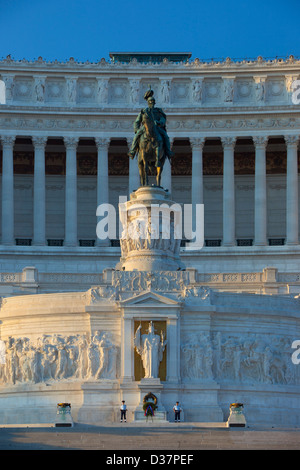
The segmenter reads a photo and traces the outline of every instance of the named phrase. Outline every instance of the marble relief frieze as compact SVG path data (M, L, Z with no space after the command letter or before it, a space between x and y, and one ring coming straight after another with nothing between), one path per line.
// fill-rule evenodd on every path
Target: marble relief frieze
M276 129L282 131L296 129L300 126L300 119L297 115L286 117L263 117L259 118L251 117L248 110L239 117L222 117L222 111L220 110L219 117L198 116L194 118L189 115L187 109L184 114L181 109L173 110L182 113L182 116L172 116L172 111L168 114L168 129L171 133L178 132L178 137L187 137L195 132L204 131L207 136L214 135L219 132L228 131L238 131L247 132L249 136L255 131L267 130L271 131ZM56 131L56 135L61 135L61 131L90 131L94 133L103 131L112 132L117 131L119 135L125 137L128 132L132 132L133 124L133 120L130 115L120 118L116 109L107 109L105 118L88 117L82 118L77 116L75 111L72 118L59 117L59 118L50 116L45 118L40 115L37 117L30 117L25 115L16 117L0 115L0 127L4 130L25 130L30 133Z
M63 380L99 380L104 379L109 380L116 379L119 375L119 346L115 344L110 332L97 331L92 336L80 334L65 336L60 334L44 335L35 340L25 337L11 337L6 341L0 341L0 385L12 385L28 383L59 382Z
M300 382L298 370L291 361L291 340L285 336L271 334L239 333L232 334L224 332L215 332L211 333L194 331L183 337L181 347L181 376L184 381L206 381L212 379L223 382L254 384L263 384L294 385Z

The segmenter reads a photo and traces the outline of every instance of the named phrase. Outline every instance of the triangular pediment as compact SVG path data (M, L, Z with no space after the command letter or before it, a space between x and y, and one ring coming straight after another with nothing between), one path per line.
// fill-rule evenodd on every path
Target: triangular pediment
M164 295L159 294L151 291L147 291L129 298L125 300L119 302L120 306L124 307L133 306L151 306L155 305L168 306L179 306L180 302L179 301Z

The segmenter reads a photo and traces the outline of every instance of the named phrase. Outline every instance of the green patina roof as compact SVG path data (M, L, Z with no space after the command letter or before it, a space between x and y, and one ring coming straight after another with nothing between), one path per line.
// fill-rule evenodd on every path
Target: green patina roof
M188 61L192 54L188 52L112 52L108 55L110 55L112 62L129 63L132 59L136 59L140 63L150 63L148 62L157 63L161 63L165 58L170 62L176 63L180 62L184 62Z

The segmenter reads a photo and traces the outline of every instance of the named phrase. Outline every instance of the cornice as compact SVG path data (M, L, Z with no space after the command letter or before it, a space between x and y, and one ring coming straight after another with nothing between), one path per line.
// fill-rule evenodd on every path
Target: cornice
M169 106L164 108L168 118L172 117L181 116L188 118L190 116L238 116L243 115L247 116L252 115L278 115L287 114L290 116L294 115L298 116L300 113L300 105L279 105L275 104L272 106L265 106L261 107L255 106L222 106L216 107L203 105L198 107L195 106L191 107L186 106L182 107ZM94 116L105 117L122 115L123 116L136 117L142 107L132 107L128 106L124 107L117 106L111 107L101 107L96 105L92 107L75 106L71 107L55 106L45 106L41 107L33 106L0 105L0 114L8 114L19 115L29 114L37 116L47 115L86 116Z
M260 56L255 59L243 59L237 60L228 58L222 59L201 60L197 58L186 62L176 63L166 60L160 63L142 63L138 62L133 59L130 63L124 63L108 61L104 58L97 62L80 62L72 58L66 61L48 61L40 57L35 60L15 60L8 56L0 61L0 69L6 72L18 73L22 72L43 73L55 72L72 74L77 73L109 74L124 72L124 74L146 74L160 72L164 74L179 73L200 74L214 73L231 74L244 72L247 73L264 73L276 71L282 72L299 70L300 64L300 58L291 56L284 58L264 58Z

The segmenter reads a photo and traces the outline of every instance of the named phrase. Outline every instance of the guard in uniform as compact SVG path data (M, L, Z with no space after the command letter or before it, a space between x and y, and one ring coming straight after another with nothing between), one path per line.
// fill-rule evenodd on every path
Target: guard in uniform
M127 406L126 407L125 402L126 401L122 400L122 405L120 407L121 415L120 422L123 422L123 418L125 423L126 422L126 418Z
M182 410L180 406L179 407L179 402L176 402L176 403L173 408L173 410L175 414L175 422L180 422L180 413Z

